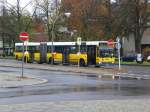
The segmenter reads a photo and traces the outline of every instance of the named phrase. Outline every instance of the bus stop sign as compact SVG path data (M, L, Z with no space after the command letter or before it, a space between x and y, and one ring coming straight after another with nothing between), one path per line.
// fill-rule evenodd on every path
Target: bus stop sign
M77 45L81 45L81 37L78 37L77 40Z
M27 41L29 37L29 34L26 32L21 32L19 35L20 40L23 41Z

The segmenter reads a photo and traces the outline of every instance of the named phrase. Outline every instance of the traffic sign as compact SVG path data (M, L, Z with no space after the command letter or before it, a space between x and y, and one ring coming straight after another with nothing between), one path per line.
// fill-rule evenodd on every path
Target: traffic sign
M77 40L77 45L81 45L81 37L78 37Z
M107 42L108 45L113 45L114 43L113 39L109 39Z
M23 40L23 45L22 54L23 52L22 61L22 77L23 79L24 69L24 54L25 56L24 49L24 42L28 40L29 34L26 32L22 32L19 34L19 38L22 42ZM26 51L26 53L27 53L27 52Z
M23 41L27 41L29 37L29 34L26 32L21 32L19 35L20 40Z
M117 42L120 42L120 38L118 36L116 39Z
M118 49L122 48L121 47L121 44L119 43L118 43L114 46Z

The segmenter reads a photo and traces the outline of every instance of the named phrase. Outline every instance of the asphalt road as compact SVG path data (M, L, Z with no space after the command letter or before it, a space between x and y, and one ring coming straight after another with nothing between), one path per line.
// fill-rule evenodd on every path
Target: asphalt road
M150 66L122 66L122 67L127 69L128 71L128 73L130 73L142 75L150 75Z
M42 70L30 69L26 69L24 70L26 75L34 75L39 78L46 79L48 80L48 83L42 84L41 85L27 86L16 88L0 88L0 104L7 104L37 102L59 101L74 100L102 100L121 99L132 99L145 98L149 98L150 96L150 81L148 80L116 80L106 79L104 80L94 77L85 76L85 74L81 73L80 74L68 72L62 72L50 71ZM4 67L0 67L0 72L2 72L7 73L7 72L15 74L16 73L20 73L21 75L21 69L19 68ZM130 68L130 72L134 73L134 71L140 73L138 70L150 70L147 68L142 68L128 67ZM149 72L145 72L146 75Z

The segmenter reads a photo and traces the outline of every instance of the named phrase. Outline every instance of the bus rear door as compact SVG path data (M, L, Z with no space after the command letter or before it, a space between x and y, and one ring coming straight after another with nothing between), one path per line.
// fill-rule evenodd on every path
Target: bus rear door
M96 46L94 45L90 45L92 46L87 46L87 57L88 65L95 65L96 63Z
M64 65L68 65L69 64L69 60L70 48L66 46L63 47L62 56L62 64Z

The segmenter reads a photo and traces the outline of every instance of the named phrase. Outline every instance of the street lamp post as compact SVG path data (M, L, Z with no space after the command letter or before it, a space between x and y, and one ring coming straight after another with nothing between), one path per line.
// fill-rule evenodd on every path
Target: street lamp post
M57 20L64 15L68 18L70 17L71 13L69 12L67 12L58 16L52 21L52 25L51 36L52 36L51 39L51 53L52 57L51 60L51 64L55 63L54 62L54 58L53 60L54 56L53 58L54 45L54 39L55 39L54 35L55 37L54 32L54 28Z

